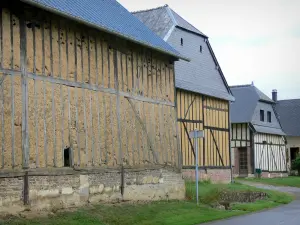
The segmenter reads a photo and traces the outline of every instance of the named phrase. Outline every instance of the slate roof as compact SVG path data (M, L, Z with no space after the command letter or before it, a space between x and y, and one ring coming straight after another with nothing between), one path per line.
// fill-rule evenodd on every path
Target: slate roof
M162 38L165 39L168 32L172 27L172 26L176 26L187 30L204 36L206 37L206 35L199 30L184 19L167 5L147 10L141 10L133 12L132 12L136 17L157 34Z
M179 58L186 60L188 60L179 54L175 49L165 42L147 27L120 4L114 0L21 0L24 2L45 10L68 18L84 24L113 34L155 50L172 56L178 59Z
M167 5L157 8L133 12L134 15L153 31L166 41L173 47L183 55L191 59L190 62L185 62L181 60L175 63L175 83L176 87L182 89L230 101L234 100L222 71L208 40L207 36L184 19ZM179 42L182 37L185 43L182 47ZM203 49L202 53L199 52L199 46L201 45Z
M274 134L279 135L285 135L281 127L276 114L274 110L274 101L272 100L257 88L252 85L241 85L237 86L232 86L231 89L236 101L231 104L230 113L231 123L251 123L257 132L264 133ZM260 110L264 110L265 116L265 121L260 121ZM267 122L267 111L271 112L271 122Z
M231 122L234 123L249 123L252 121L252 117L257 104L258 99L259 101L259 96L256 91L253 85L241 85L239 86L234 86L230 87L232 93L235 98L235 102L231 104L230 112Z
M278 101L275 107L279 120L284 131L288 136L300 136L300 99L291 99L289 100L282 100Z

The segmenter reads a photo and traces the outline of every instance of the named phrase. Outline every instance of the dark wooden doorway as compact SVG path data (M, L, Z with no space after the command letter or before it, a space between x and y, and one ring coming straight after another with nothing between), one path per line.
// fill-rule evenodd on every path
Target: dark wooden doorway
M291 161L295 160L297 156L299 153L299 148L298 147L296 148L290 148L290 153Z
M239 172L240 176L248 176L248 159L247 148L239 148Z

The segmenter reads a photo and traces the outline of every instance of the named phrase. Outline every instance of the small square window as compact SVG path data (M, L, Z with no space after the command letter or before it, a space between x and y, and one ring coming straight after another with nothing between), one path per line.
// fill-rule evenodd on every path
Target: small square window
M267 120L270 124L272 121L271 116L271 112L269 110L267 113Z
M264 122L264 110L260 110L260 121Z

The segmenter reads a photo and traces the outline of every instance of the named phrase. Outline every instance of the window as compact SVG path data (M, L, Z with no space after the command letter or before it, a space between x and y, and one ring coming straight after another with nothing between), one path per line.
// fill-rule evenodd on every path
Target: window
M264 110L260 110L260 121L262 121L263 123L264 119Z
M183 46L183 38L181 38L181 46Z
M70 167L71 165L70 149L69 147L68 147L64 149L64 167Z
M271 119L271 112L269 110L267 113L267 120L270 124L272 122Z
M202 46L200 44L200 53L202 53Z

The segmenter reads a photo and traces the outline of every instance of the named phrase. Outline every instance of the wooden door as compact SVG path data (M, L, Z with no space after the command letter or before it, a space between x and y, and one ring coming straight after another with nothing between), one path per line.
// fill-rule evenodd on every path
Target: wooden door
M240 175L244 175L247 176L248 174L248 163L247 148L239 148L239 173Z

